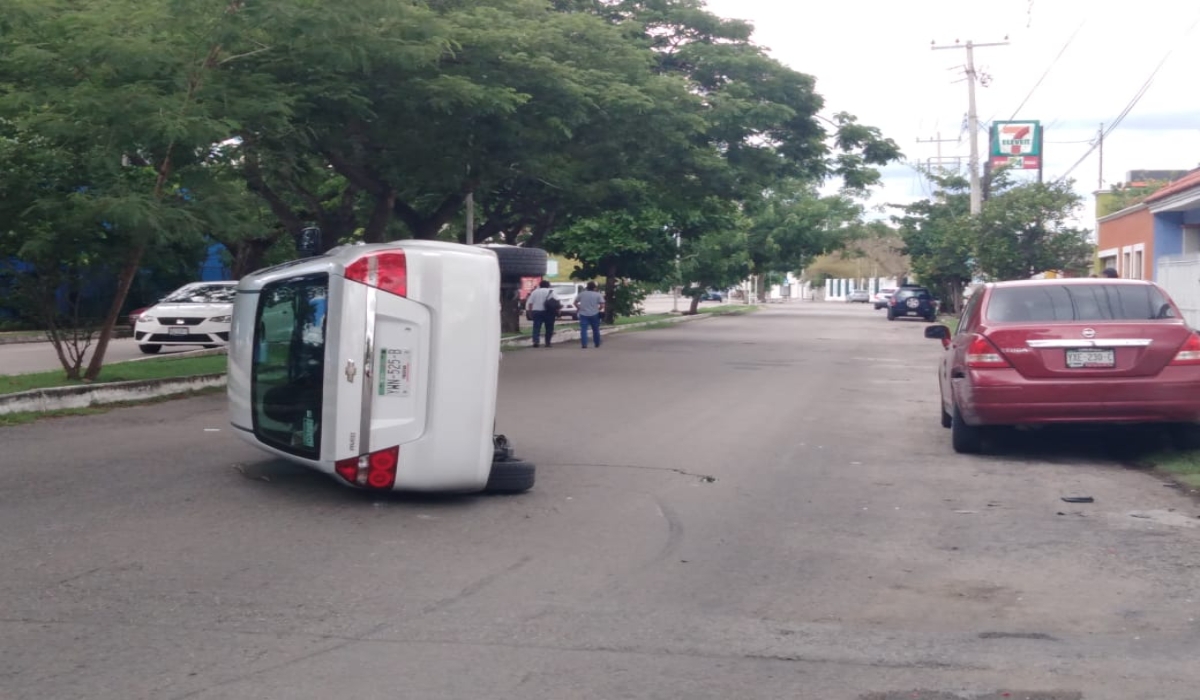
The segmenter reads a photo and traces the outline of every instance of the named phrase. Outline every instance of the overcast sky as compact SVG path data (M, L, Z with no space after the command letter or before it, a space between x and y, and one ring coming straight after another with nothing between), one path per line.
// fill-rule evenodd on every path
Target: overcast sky
M965 50L931 50L931 41L943 46L972 39L976 44L1008 40L1008 46L976 48L976 68L990 77L989 86L976 88L980 120L1039 119L1045 127L1045 179L1061 177L1088 152L1102 122L1113 124L1169 51L1173 51L1138 104L1105 141L1103 175L1106 186L1122 181L1132 169L1189 169L1200 166L1200 1L1188 0L872 0L820 2L788 0L706 0L711 11L720 16L750 20L756 27L755 40L782 62L817 79L817 90L826 100L825 116L844 109L898 142L911 164L887 167L884 187L872 196L872 204L908 202L925 197L929 187L910 165L938 155L936 143L918 143L918 139L951 138L957 141L942 144L942 156L969 156L966 130L967 84L961 81ZM1094 151L1070 173L1089 208L1079 219L1091 228L1093 197L1100 176L1098 152ZM986 133L979 134L981 160L987 157Z

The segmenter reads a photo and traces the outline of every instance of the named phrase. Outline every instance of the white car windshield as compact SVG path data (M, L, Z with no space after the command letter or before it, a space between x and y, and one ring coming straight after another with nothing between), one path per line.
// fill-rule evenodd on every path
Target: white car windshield
M233 303L236 293L236 283L214 284L206 284L200 283L186 286L177 290L161 300L161 303Z

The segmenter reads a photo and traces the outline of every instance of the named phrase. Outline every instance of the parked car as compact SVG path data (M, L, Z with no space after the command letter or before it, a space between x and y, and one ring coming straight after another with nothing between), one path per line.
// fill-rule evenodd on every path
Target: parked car
M984 431L994 426L1043 426L1057 424L1168 424L1187 446L1197 446L1197 423L1200 419L1200 336L1183 321L1177 307L1161 287L1148 281L1107 279L1051 279L994 283L978 286L963 311L956 332L941 324L926 329L925 336L941 340L945 349L938 372L942 426L950 429L954 451L971 454L982 450Z
M134 337L142 353L157 354L165 346L199 346L214 348L225 344L229 341L232 309L237 286L235 281L191 283L176 290L151 307L141 312L137 317L134 329Z
M554 296L562 302L562 307L558 314L559 319L565 317L578 320L578 315L577 301L581 286L576 283L552 283L551 287Z
M929 322L936 322L938 305L927 288L918 286L901 286L889 299L887 309L887 317L890 322L897 318L912 317L921 318Z
M713 289L709 289L701 294L700 299L702 301L713 301L720 302L724 301L725 297L724 293L718 290Z
M892 296L896 292L896 288L880 288L872 297L872 302L875 309L877 310L886 308Z
M869 303L871 299L870 293L866 290L853 290L847 295L846 300L847 303Z

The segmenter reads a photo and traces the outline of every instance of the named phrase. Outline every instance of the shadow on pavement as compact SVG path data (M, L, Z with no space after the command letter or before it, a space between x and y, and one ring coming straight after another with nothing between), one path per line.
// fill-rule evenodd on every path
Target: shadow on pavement
M281 495L293 503L330 506L373 506L382 504L397 505L419 505L425 508L434 507L454 508L471 504L483 497L498 498L505 494L485 494L477 493L457 494L384 492L368 491L345 486L332 477L282 459L267 459L235 465L234 470L248 481L259 482L264 491Z
M1007 459L1055 462L1059 463L1108 462L1128 468L1150 468L1148 461L1152 455L1175 448L1167 429L1157 426L1107 426L1095 428L1050 427L1036 430L998 429L989 437L987 455Z

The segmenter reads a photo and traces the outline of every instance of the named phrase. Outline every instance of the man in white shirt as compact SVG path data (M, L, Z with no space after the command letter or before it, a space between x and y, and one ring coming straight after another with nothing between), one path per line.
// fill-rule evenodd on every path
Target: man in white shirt
M546 301L554 295L548 280L542 280L537 289L530 293L526 301L526 309L531 312L533 324L533 347L540 347L542 328L545 327L545 347L550 348L557 313L552 313L546 309Z
M600 322L604 304L604 296L596 290L596 282L588 282L585 291L580 292L576 299L580 328L582 348L588 349L588 332L590 327L592 334L593 344L597 349L601 345Z

